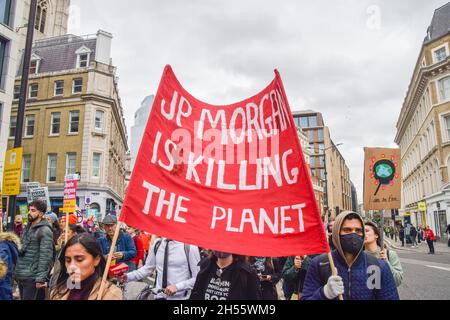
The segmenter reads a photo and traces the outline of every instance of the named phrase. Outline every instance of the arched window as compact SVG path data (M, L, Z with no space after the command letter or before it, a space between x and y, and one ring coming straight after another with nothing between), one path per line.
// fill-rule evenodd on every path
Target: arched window
M42 33L44 33L46 24L48 9L48 1L46 0L41 0L38 2L36 14L35 29L38 30Z

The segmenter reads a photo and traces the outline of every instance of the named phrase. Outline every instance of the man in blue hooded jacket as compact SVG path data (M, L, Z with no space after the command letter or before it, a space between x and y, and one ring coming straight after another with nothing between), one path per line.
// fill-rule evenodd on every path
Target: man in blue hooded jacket
M394 278L387 263L370 256L363 251L364 246L365 232L363 220L357 213L348 211L340 214L336 218L332 233L333 244L337 248L331 252L335 266L337 270L337 276L333 276L331 270L326 254L316 257L312 260L307 272L302 294L302 299L307 300L335 300L342 294L344 300L400 300Z

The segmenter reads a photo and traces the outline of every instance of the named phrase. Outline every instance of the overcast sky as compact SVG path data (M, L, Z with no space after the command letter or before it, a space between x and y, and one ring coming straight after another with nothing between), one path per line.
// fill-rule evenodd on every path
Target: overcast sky
M421 46L435 9L445 4L448 0L411 0L379 1L353 0L327 1L199 0L129 0L72 0L72 14L68 31L78 35L95 33L99 29L106 30L114 35L112 50L113 64L118 67L119 87L129 136L135 112L146 95L155 93L165 64L171 64L182 85L200 100L214 104L227 104L245 99L263 89L274 77L273 69L277 68L281 74L292 111L312 109L322 113L335 143L344 143L339 148L345 159L358 192L358 202L362 202L362 194L364 146L395 147L396 123Z

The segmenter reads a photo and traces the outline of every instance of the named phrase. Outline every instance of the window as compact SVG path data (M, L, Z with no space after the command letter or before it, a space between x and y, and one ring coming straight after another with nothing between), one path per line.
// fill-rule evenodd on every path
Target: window
M59 135L60 133L61 115L61 113L59 112L54 112L56 113L51 113L51 122L50 135Z
M22 167L21 182L23 183L30 182L30 175L31 159L31 155L23 155Z
M2 131L3 115L3 111L4 107L2 106L4 106L2 102L0 102L0 132Z
M96 111L95 120L95 129L102 129L103 120L104 116L104 112L99 110Z
M310 116L309 118L308 116L309 127L313 127L317 126L317 116Z
M7 25L10 25L10 20L11 4L11 0L0 0L0 23Z
M439 81L439 89L441 100L449 100L450 98L450 77L447 77L440 80Z
M17 122L17 117L15 116L11 116L10 119L10 127L9 136L10 138L14 138L15 137L15 133Z
M77 79L73 80L73 93L81 93L82 91L83 84L83 80L81 79Z
M309 130L308 133L308 140L310 141L314 141L314 130Z
M79 111L70 111L69 118L69 133L78 133L79 127Z
M20 86L14 86L14 97L12 97L16 100L18 100L20 97Z
M99 153L93 153L92 170L92 176L95 177L99 177L100 175L100 162L101 154Z
M325 170L321 169L320 170L320 178L323 180L325 180Z
M50 154L48 155L47 172L47 182L56 182L57 161L57 155L55 154Z
M318 132L318 140L320 141L324 141L324 134L323 129L319 129Z
M447 136L447 140L450 141L450 116L446 116L445 118L446 128Z
M35 29L41 32L42 33L44 33L46 24L47 14L48 8L48 4L46 0L41 0L38 2L36 14Z
M39 85L37 84L31 84L30 87L29 94L29 98L36 98L38 97L38 93Z
M434 52L435 62L437 63L446 59L447 55L446 47L442 47Z
M319 146L319 154L324 154L325 149L325 145L322 143L320 143Z
M38 69L39 61L37 60L31 60L30 62L30 66L29 71L30 75L36 74L38 73Z
M3 88L4 84L4 77L5 79L3 72L5 57L7 53L7 50L6 50L8 43L8 41L3 39L4 38L0 38L0 87Z
M33 137L34 133L35 119L35 115L27 115L25 118L25 132L24 136L27 137Z
M319 163L320 167L324 167L325 165L325 158L324 156L320 156L319 159Z
M80 54L78 57L79 61L78 62L78 68L84 68L88 66L89 60L89 54L85 53L87 54Z
M57 80L59 81L55 81L54 88L54 95L57 96L63 95L64 91L64 81L62 80Z
M304 128L308 127L308 118L306 117L301 117L300 120L300 125L303 129Z
M76 153L67 153L66 160L66 175L71 174L75 174L76 172Z
M312 156L311 156L310 160L310 164L312 168L316 167L316 157Z

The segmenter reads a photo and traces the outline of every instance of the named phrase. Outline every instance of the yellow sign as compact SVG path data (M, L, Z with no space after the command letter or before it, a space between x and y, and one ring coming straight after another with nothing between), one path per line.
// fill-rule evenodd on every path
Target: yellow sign
M20 183L22 162L23 148L21 147L15 149L7 150L5 158L5 166L3 178L3 194L8 196L12 196L20 194Z
M418 202L418 210L421 211L426 211L426 202Z

